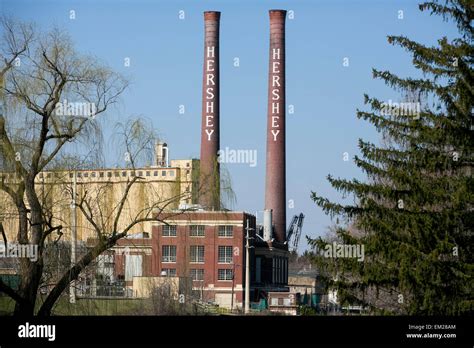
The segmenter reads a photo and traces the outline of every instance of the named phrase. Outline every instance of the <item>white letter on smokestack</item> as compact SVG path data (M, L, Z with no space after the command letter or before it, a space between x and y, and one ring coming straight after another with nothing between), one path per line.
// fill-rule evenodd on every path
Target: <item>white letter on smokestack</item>
M214 102L210 102L206 101L206 113L213 113L214 111Z
M210 58L214 58L215 47L213 46L208 46L207 49L207 57Z
M272 114L279 114L279 103L272 103Z
M278 48L276 49L275 47L273 50L273 59L278 59L279 61L280 57L280 49Z
M215 85L214 78L214 74L207 74L206 77L206 85L209 86L212 82L212 85Z

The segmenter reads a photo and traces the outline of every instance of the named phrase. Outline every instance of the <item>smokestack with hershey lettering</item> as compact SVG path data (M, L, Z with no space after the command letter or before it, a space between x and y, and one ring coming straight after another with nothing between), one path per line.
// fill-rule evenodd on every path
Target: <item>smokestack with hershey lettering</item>
M200 186L199 203L205 208L211 210L220 210L220 169L218 159L218 153L220 145L219 116L220 111L219 98L219 40L220 12L210 11L204 12L205 28L204 51L203 78L202 105L201 146L200 159Z
M269 10L270 22L270 39L269 62L268 99L267 132L266 165L265 210L273 210L273 215L274 229L276 241L282 243L286 241L286 185L285 134L285 28L286 10Z

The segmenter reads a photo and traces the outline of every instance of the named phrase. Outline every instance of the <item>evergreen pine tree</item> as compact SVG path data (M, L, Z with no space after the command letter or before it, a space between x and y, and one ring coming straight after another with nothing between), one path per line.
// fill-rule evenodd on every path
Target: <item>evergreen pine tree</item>
M355 203L351 205L336 204L312 191L312 199L327 215L344 217L345 224L339 225L336 233L342 244L363 244L365 255L363 263L353 258L340 258L328 260L321 256L315 256L319 263L325 262L331 286L338 290L338 297L341 302L362 303L378 313L434 315L455 315L470 312L473 308L473 189L472 168L473 138L472 113L474 106L474 70L473 21L474 7L469 0L427 2L419 5L419 9L455 22L460 36L452 41L443 36L434 47L427 47L404 36L388 36L388 43L402 47L412 55L414 66L422 72L422 78L402 78L388 71L373 70L374 78L382 80L396 91L422 95L429 103L417 112L407 106L389 107L380 100L366 95L365 100L371 111L357 111L358 118L371 122L389 143L381 146L359 139L361 157L355 156L354 161L368 176L366 181L340 179L328 176L330 184L344 195L354 195ZM320 239L310 240L310 244L321 249L327 245L327 241Z

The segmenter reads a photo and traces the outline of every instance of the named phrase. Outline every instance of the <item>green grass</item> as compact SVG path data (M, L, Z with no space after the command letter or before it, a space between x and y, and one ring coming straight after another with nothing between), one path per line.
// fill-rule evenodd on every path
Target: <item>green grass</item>
M14 306L14 301L10 298L6 296L0 296L0 315L4 316L5 315L9 315L13 312Z
M71 304L68 297L62 297L57 302L53 310L53 315L127 315L140 314L144 304L144 300L140 299L77 299L75 304ZM13 313L14 305L14 301L8 297L0 296L0 315L10 315ZM38 309L42 302L42 300L38 299L36 308Z

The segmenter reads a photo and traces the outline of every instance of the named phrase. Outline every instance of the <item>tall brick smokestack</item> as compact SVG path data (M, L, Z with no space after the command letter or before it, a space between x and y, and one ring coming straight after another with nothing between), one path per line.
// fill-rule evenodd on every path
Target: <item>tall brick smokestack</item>
M200 188L199 203L207 209L214 210L220 210L220 170L218 160L218 153L220 145L219 116L220 112L219 87L219 38L220 12L210 11L204 12L205 28L204 51L203 80L202 103L201 149L200 158Z
M267 135L265 209L273 209L273 220L275 232L275 238L277 242L285 242L286 238L286 163L285 154L286 150L285 139L285 28L286 10L269 10L270 22L270 40L269 63L268 98Z

